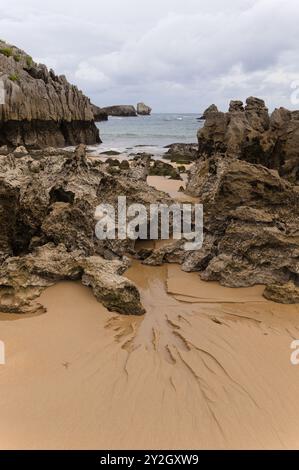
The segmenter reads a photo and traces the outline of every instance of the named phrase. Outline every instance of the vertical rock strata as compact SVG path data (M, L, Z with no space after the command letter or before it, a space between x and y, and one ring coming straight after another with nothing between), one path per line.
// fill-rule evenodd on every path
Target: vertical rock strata
M4 93L4 104L0 104L0 145L6 145L13 147L24 145L29 148L40 148L50 146L59 146L74 145L80 143L91 144L100 143L99 132L94 122L94 116L89 99L75 86L70 84L64 76L58 76L51 70L49 71L45 65L35 63L30 56L16 47L0 41L0 84Z

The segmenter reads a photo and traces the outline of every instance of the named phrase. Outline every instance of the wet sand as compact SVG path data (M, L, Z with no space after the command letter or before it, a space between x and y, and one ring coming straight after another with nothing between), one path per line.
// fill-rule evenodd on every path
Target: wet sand
M6 345L6 365L0 367L0 449L254 449L299 449L299 366L290 365L291 342L299 337L299 306L286 306L267 301L262 296L263 286L238 289L225 288L216 283L204 283L196 273L183 273L177 265L150 267L135 262L126 275L138 285L147 314L142 317L123 316L108 312L93 296L91 290L76 282L63 282L46 290L39 301L47 308L47 313L33 316L0 314L0 338ZM173 198L186 197L177 191L183 182L150 176L149 184L168 191Z
M175 266L151 267L143 266L135 262L127 275L138 284L147 313L141 318L111 314L95 300L90 290L75 282L64 282L50 288L42 294L41 301L49 311L39 316L0 315L0 337L6 344L6 366L0 366L0 449L104 449L131 448L162 449L299 448L299 402L297 397L299 385L299 368L290 364L290 342L299 337L299 307L280 305L264 300L257 289L242 289L242 298L247 296L249 300L239 301L236 289L237 302L231 303L218 285L213 285L214 295L218 298L217 302L207 304L207 292L203 285L194 287L191 275L177 270ZM174 298L185 291L189 281L187 302Z

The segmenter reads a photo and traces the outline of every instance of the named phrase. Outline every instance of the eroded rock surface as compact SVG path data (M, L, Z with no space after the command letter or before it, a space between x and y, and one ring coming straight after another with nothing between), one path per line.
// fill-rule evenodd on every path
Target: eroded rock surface
M266 298L275 302L287 304L299 304L299 285L291 281L283 285L271 285L267 286L264 292L264 295Z
M190 143L191 144L181 143L175 143L166 147L168 149L164 156L164 158L171 160L173 162L179 163L186 164L190 163L194 161L198 158L198 145Z
M122 170L116 177L107 172L108 165L96 159L86 157L86 149L84 145L79 145L75 152L61 151L53 149L47 151L34 151L17 158L14 153L0 157L0 224L2 228L0 238L0 311L15 312L35 311L39 306L33 303L43 289L62 279L81 279L84 284L91 286L96 296L107 308L121 313L138 315L144 312L136 286L121 276L129 265L124 255L130 252L134 253L134 240L98 240L95 235L95 208L102 203L111 204L117 208L118 195L127 196L127 204L142 203L147 207L152 203L168 201L168 196L147 185L142 175L145 171L144 161L136 161L135 168Z
M37 148L51 146L62 147L66 145L75 145L79 143L94 144L100 142L99 132L94 122L94 118L90 101L76 86L70 84L64 76L58 76L51 70L49 71L45 65L35 63L30 56L20 49L0 40L0 77L4 84L5 92L5 104L0 105L0 145L6 145L13 147L24 145L31 148Z
M150 115L152 110L152 108L142 102L141 102L137 104L137 114L140 115Z
M201 279L208 281L218 281L225 287L245 287L259 284L268 286L265 292L267 298L284 303L298 303L299 259L299 187L292 184L278 175L277 171L235 159L227 159L220 155L197 163L192 167L186 193L198 198L204 207L204 246L199 250L189 252L184 250L183 240L171 242L163 247L141 254L144 264L153 265L176 262L180 263L185 272L199 271Z
M211 105L205 110L200 118L202 120L208 119L207 118L210 113L218 112L218 109L216 105L214 104Z
M213 110L207 114L204 127L198 131L199 149L198 159L189 170L189 177L186 189L187 194L196 198L204 207L204 241L202 249L185 253L180 242L173 243L143 255L145 264L157 265L175 260L180 262L184 271L198 271L202 279L208 281L219 281L222 285L230 287L244 287L259 284L266 285L265 297L281 303L298 303L299 267L299 192L298 179L299 147L295 143L299 134L299 121L298 112L291 112L284 109L275 110L270 117L263 100L251 97L247 99L245 109L241 101L231 101L228 114Z
M231 101L228 113L214 111L207 114L204 127L198 130L199 155L204 158L219 153L229 158L237 158L255 164L259 164L278 171L280 175L295 183L299 181L299 113L295 111L291 112L284 108L275 109L270 116L264 101L258 98L251 97L246 100L245 108L241 101Z
M196 163L190 173L190 179L187 186L187 192L198 197L203 204L205 214L204 223L207 239L214 237L213 245L207 247L205 241L202 253L206 252L211 256L205 257L206 263L198 266L198 254L189 254L188 270L192 270L192 263L194 259L194 270L201 270L201 278L205 280L218 280L223 285L234 287L248 286L256 284L282 284L298 279L299 267L299 188L278 175L277 171L239 160L216 156Z

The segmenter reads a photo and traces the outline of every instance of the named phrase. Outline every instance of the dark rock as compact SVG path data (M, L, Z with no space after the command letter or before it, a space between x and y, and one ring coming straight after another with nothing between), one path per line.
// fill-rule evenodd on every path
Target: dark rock
M119 166L121 170L126 170L130 169L130 165L128 161L127 160L123 160L121 161Z
M198 156L198 145L196 144L175 143L165 147L169 150L165 153L164 158L169 159L173 162L179 163L186 164L190 163L196 160Z
M165 176L170 177L170 179L178 180L182 179L178 170L178 169L173 166L172 165L159 160L156 160L152 166L151 166L149 174L152 176Z
M120 152L119 151L111 150L106 150L108 151L101 152L101 155L115 156L120 155Z
M130 117L134 117L138 115L137 114L135 107L131 105L116 105L112 106L101 108L103 112L107 113L108 116Z
M137 104L137 114L140 115L150 115L152 110L153 109L141 102Z
M5 104L0 106L0 145L7 145L11 147L25 146L27 148L38 148L50 146L56 146L75 145L79 143L94 144L100 142L99 132L95 124L92 109L88 98L74 86L68 83L64 76L56 76L53 71L48 71L45 65L37 64L23 51L0 40L0 68L5 90ZM12 51L12 55L8 56L1 51L8 49ZM19 60L15 61L14 56L18 56Z
M229 108L229 112L240 112L244 111L244 109L243 102L238 100L232 100L230 103Z
M94 117L95 122L107 121L108 120L108 116L107 112L106 112L101 108L95 105L91 104L91 106Z
M109 158L105 160L105 163L109 165L109 166L116 167L120 167L120 161L116 159Z
M187 171L185 166L183 165L179 165L177 168L180 173L186 173L186 171Z

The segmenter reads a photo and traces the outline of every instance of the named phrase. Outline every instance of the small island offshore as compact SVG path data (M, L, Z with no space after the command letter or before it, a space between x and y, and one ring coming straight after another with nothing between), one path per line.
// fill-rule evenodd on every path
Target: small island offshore
M280 106L270 112L264 99L249 95L245 100L230 99L224 112L217 103L195 113L156 113L147 95L132 104L102 104L13 44L0 40L0 316L0 415L0 450L33 449L162 449L293 449L298 448L299 406L295 391L299 385L299 375L296 369L299 332L299 111ZM101 238L96 230L108 207L119 218L116 226L107 225L107 236ZM198 233L197 210L202 207L202 240L199 248L185 249L191 233ZM157 216L157 238L149 223L154 218L153 207L178 208L178 220L172 208L165 218ZM121 235L120 204L124 199L129 220L125 234ZM184 207L188 207L189 232L182 215ZM182 236L176 236L177 224L186 228ZM132 220L139 213L132 230Z

